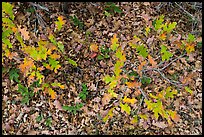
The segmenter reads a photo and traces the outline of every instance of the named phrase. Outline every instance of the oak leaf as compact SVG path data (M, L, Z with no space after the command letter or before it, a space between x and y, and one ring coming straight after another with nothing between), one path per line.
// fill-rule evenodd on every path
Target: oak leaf
M150 64L154 67L156 67L157 63L157 61L156 63L150 55L148 55L148 57Z
M29 32L25 30L27 29L25 28L21 29L21 28L22 27L18 26L18 30L20 31L22 36L23 36L24 40L29 40L30 39Z
M91 44L90 46L90 50L93 52L98 52L98 46L95 44Z
M125 96L123 100L123 102L127 103L131 103L133 105L137 100L134 98L130 99L132 98L127 98L127 96Z

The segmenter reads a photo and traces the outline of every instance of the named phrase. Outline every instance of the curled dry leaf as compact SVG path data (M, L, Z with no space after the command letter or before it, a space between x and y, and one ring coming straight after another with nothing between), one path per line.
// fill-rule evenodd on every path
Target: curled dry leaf
M25 28L21 29L21 26L18 26L19 33L20 31L22 36L23 36L24 40L29 40L30 39L29 32L25 30L27 29Z
M154 120L152 124L157 127L164 129L164 128L168 127L166 123L165 125L165 122L154 122Z
M54 103L55 107L60 110L62 110L62 107L59 101L57 100L55 100Z

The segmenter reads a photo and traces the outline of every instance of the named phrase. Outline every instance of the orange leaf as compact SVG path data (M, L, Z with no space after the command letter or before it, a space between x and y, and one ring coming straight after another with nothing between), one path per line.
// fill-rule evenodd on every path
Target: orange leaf
M156 66L157 62L156 63L150 55L148 55L148 58L150 63L154 68Z
M23 75L28 75L26 74L30 69L31 68L34 66L35 66L33 60L28 58L24 58L24 63L19 65L20 70L25 74Z
M49 56L52 57L50 58L56 59L60 58L60 55L58 55L55 53Z
M55 99L56 97L56 93L54 91L54 89L53 91L50 87L48 90L49 95L50 93L51 99Z
M138 67L138 73L141 77L141 74L142 76L141 71L143 67L146 63L146 61L145 61L141 62L141 63Z
M30 39L29 32L26 31L26 28L21 29L20 25L19 27L18 25L18 30L20 31L22 36L23 36L24 40L29 40Z
M90 50L93 52L98 52L98 46L95 44L91 44L90 46Z
M164 33L159 36L159 37L161 40L165 40L166 38L166 34Z
M193 51L195 51L194 47L195 47L194 43L189 44L188 42L186 45L186 50L188 55L189 54Z
M117 34L114 34L113 38L111 40L112 45L113 44L118 42Z
M126 85L130 88L140 87L141 85L141 83L139 82L133 81L135 82L126 82Z

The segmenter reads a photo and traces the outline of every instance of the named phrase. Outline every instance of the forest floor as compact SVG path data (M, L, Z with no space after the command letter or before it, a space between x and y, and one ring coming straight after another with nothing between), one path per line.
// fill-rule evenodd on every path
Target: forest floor
M125 69L129 70L133 69L140 60L137 56L136 51L127 46L134 36L144 37L142 33L147 20L153 20L163 14L166 20L173 22L177 22L176 31L185 36L190 33L195 35L197 41L201 41L202 37L202 5L189 3L177 3L137 2L127 2L115 3L122 11L122 13L115 13L109 16L107 11L105 16L104 11L105 4L99 3L73 3L67 4L48 2L40 2L39 4L49 9L49 13L44 10L36 8L34 13L32 5L25 3L13 3L15 18L14 23L21 27L26 28L29 33L29 39L25 44L34 45L40 39L47 39L47 34L55 28L54 23L60 15L63 16L66 22L61 31L54 34L55 38L63 43L64 47L64 55L77 62L77 67L67 63L64 59L60 58L61 67L57 73L50 73L46 74L45 81L57 81L65 85L65 89L55 89L57 95L56 99L51 99L48 94L35 94L28 104L21 104L22 96L18 91L18 87L16 82L10 79L8 72L2 72L2 134L7 135L15 134L19 135L24 134L49 134L56 135L61 134L65 135L70 134L130 134L166 135L169 134L173 135L202 134L202 51L201 47L196 46L194 52L180 58L168 66L162 73L167 77L188 85L193 93L190 94L182 89L172 103L179 116L179 120L170 127L165 123L154 121L151 116L148 120L139 119L137 124L131 124L128 116L117 109L114 112L114 116L109 119L104 123L101 118L106 115L113 104L117 104L117 102L105 104L104 98L107 88L107 86L103 80L104 75L112 73L115 58L112 51L107 51L107 58L98 59L98 55L102 53L101 48L108 49L110 46L111 39L115 33L119 41L124 50L126 57ZM152 80L151 84L142 87L143 91L148 93L152 89L162 89L172 85L166 80L161 77L159 73L155 73L152 71L146 73L147 76L154 75L156 79ZM84 105L76 114L63 110L62 106L80 103L81 101ZM69 16L75 15L84 25L82 29L74 25ZM6 69L19 65L6 58L2 66ZM79 96L80 92L84 90L83 83L87 88L88 94L85 100L81 100ZM91 43L97 43L100 52L91 52L89 48ZM158 51L154 50L152 57L157 60L158 65L161 59L158 55ZM151 115L142 101L140 111ZM179 56L177 53L170 61L165 62L159 66L164 67L172 60ZM26 83L26 79L20 77L21 83ZM152 49L153 47L156 43L152 40ZM197 19L192 21L191 15ZM39 24L35 22L43 18ZM20 55L19 50L13 49ZM141 100L137 98L139 103ZM145 40L151 40L146 38Z

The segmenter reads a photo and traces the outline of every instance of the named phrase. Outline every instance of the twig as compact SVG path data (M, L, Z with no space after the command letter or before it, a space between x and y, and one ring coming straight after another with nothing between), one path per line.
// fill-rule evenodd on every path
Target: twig
M171 64L180 58L186 55L187 54L182 54L184 55L181 55L170 62L170 63L163 67L164 68L159 69L160 71L165 69L166 68Z
M179 9L180 7L184 12L190 16L191 16L192 19L195 20L195 17L183 8L183 7L176 3L178 2L175 2L175 3L178 7L179 5Z
M38 4L36 4L32 2L26 2L29 4L33 6L35 6L40 9L45 10L49 12L49 9L46 7L44 7Z
M140 87L139 88L140 92L141 92L145 99L149 99L147 97Z
M157 69L152 69L154 70L158 72L159 72L160 75L166 80L173 85L180 87L184 86L183 85L176 81L169 80L168 78L163 75L161 71Z

